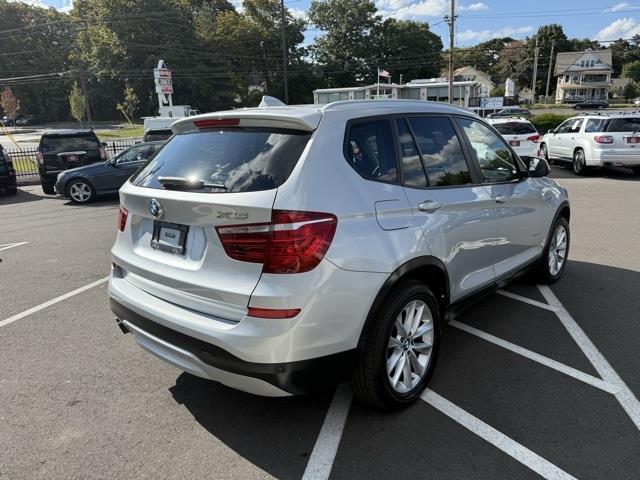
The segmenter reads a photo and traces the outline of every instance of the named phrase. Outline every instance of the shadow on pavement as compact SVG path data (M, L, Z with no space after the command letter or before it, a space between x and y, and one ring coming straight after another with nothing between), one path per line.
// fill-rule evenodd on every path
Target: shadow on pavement
M6 205L23 203L41 200L43 199L43 197L26 191L18 187L18 191L16 195L10 195L3 191L0 191L0 205Z
M603 178L615 180L636 181L640 181L640 176L633 173L631 169L620 167L606 167L598 169L589 170L585 176L578 176L573 173L570 163L563 164L556 162L551 167L551 172L549 177L555 179L578 179L599 178Z
M116 192L115 194L103 195L98 196L97 199L89 203L83 204L78 204L74 203L67 198L63 199L65 206L84 207L90 208L94 208L111 207L119 204L119 196Z
M278 478L285 479L297 479L301 478L321 427L333 392L295 397L273 398L255 396L228 388L220 384L184 373L177 378L176 385L169 388L175 400L188 409L198 423L213 435L244 458Z

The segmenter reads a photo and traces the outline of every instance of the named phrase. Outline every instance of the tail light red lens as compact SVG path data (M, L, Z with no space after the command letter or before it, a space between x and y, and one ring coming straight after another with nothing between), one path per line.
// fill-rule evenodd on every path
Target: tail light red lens
M106 151L104 147L101 147L100 150L100 155L102 160L106 160L107 159L107 155Z
M118 230L123 233L125 229L128 216L128 210L121 206L120 206L119 210L118 223Z
M594 136L594 141L599 144L612 144L614 141L613 136L607 135L598 135Z
M238 118L226 118L224 119L206 119L196 120L192 123L200 129L219 127L230 126L235 126L239 125L240 121Z
M541 136L537 135L538 134L530 136L526 139L529 141L535 142L537 143L539 141L540 137Z
M37 158L37 162L41 165L43 165L44 161L43 155L42 152L38 151L36 156Z
M268 309L264 308L248 307L248 311L247 315L252 317L270 319L283 319L295 317L302 310L295 308L297 309Z
M271 223L217 227L217 231L227 255L236 260L263 264L263 273L285 274L290 273L303 273L311 270L319 264L331 244L337 225L337 218L329 213L274 210Z

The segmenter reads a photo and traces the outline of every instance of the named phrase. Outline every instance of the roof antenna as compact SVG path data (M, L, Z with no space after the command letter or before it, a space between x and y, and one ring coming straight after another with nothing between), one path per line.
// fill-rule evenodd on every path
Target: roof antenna
M263 108L281 106L286 106L286 104L280 100L274 97L264 95L266 96L263 96L258 108Z

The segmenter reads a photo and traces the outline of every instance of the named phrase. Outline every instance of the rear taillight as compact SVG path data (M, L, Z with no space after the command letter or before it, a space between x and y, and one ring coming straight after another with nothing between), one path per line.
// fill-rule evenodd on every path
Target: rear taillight
M273 273L278 274L307 272L316 267L324 256L330 245L336 230L337 222L336 216L328 213L273 210L271 223L218 227L216 228L222 244L228 256L236 260L263 264L263 273Z
M41 165L43 165L44 161L43 155L42 152L38 151L36 156L37 158L37 162Z
M120 205L119 211L118 222L118 230L123 233L125 229L128 216L128 210Z
M537 134L534 135L530 136L527 139L527 141L529 141L537 143L541 137Z
M101 147L100 150L100 156L102 160L106 160L107 159L107 155L106 151L104 147Z
M607 135L597 135L595 136L594 137L594 141L599 144L610 144L614 143L614 141L613 136Z

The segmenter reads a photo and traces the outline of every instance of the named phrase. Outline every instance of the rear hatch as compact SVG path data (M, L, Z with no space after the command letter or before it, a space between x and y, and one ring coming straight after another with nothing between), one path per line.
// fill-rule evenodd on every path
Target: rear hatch
M539 139L539 135L534 126L530 122L524 121L510 121L492 124L493 126L509 144L519 155L535 155Z
M64 170L102 161L106 160L106 156L99 140L94 132L78 133L74 133L68 134L46 134L42 136L39 149L42 155L44 166L46 170Z
M188 125L182 125L183 132L173 137L120 191L125 227L113 249L114 260L120 267L124 279L138 288L161 299L194 311L233 321L239 321L246 312L250 296L260 278L263 267L259 257L260 243L223 244L218 228L234 226L226 231L227 239L251 229L258 231L272 221L272 210L278 187L289 177L309 141L313 127L295 124L273 128L262 126L269 122L249 119L198 123L197 117Z
M630 116L609 119L605 128L606 132L604 135L599 137L602 148L605 150L605 155L613 157L614 162L616 159L622 160L633 157L636 159L640 156L640 116Z

